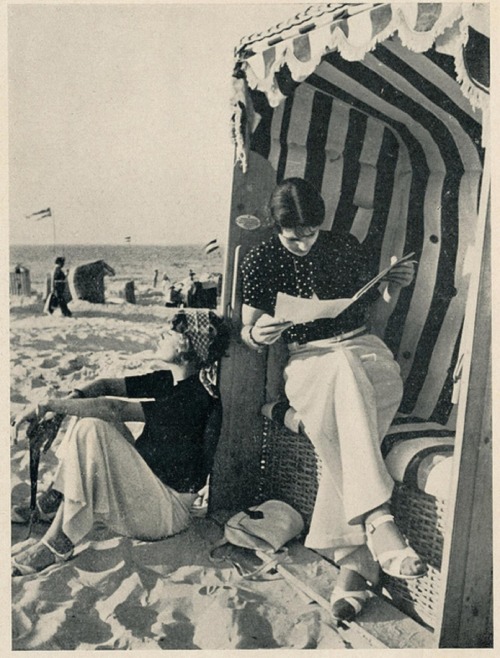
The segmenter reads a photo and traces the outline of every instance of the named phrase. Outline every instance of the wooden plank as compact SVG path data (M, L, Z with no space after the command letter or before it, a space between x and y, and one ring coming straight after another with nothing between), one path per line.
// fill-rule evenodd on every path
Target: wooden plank
M492 640L491 607L492 603L492 480L491 447L491 294L490 287L491 271L490 250L491 246L489 196L489 173L485 171L485 190L479 215L478 246L481 265L471 277L470 292L472 308L468 309L464 326L462 387L457 423L457 441L450 509L446 527L443 561L443 588L439 614L440 622L436 629L436 643L443 648L466 648L491 646ZM481 234L481 219L485 222L484 241Z
M240 285L238 278L238 266L247 250L269 236L270 230L266 223L266 206L275 184L276 173L267 160L250 151L247 173L243 173L239 165L235 166L228 242L222 299L224 315L231 320L233 327L233 336L227 358L222 359L219 379L224 412L222 430L211 479L210 509L214 510L230 506L234 509L242 509L252 502L258 490L262 434L259 430L262 422L260 410L265 401L266 371L266 354L259 355L241 344L239 337L241 304ZM236 217L246 214L253 215L261 220L262 226L254 230L245 230L236 224Z
M367 602L355 621L343 625L339 630L345 640L349 641L353 648L377 648L418 649L431 648L433 644L433 633L397 609L385 597L374 594L372 598ZM318 552L305 548L300 542L292 542L289 549L289 558L283 568L293 577L288 579L290 585L299 588L322 607L329 610L329 598L339 572L338 568Z
M252 353L244 346L237 344L235 339L229 350L228 357L223 360L220 381L221 396L223 401L223 426L211 478L210 509L228 508L243 509L253 502L258 490L262 434L258 427L261 422L260 409L264 403L265 356Z

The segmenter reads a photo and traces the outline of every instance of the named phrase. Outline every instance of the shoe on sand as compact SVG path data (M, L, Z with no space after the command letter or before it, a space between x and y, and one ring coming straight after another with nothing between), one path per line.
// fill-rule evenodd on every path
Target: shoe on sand
M61 493L53 489L49 490L41 494L37 501L34 518L35 522L42 522L51 523L55 516L63 497ZM31 508L26 505L19 505L13 507L11 511L11 523L26 524L30 522L31 518Z
M365 603L371 596L367 590L361 590L347 591L339 587L335 587L331 595L330 602L332 615L336 622L348 622L353 621L356 616L360 613Z
M19 505L13 507L11 510L11 522L18 524L26 524L30 522L31 516L31 508L27 505ZM48 523L52 522L55 516L55 512L47 514L42 511L38 503L34 512L34 521L36 522L40 521Z
M15 556L11 558L11 565L12 569L11 573L12 577L31 575L40 572L53 565L65 562L73 556L73 547L66 553L59 553L49 542L42 538L39 542L37 542Z

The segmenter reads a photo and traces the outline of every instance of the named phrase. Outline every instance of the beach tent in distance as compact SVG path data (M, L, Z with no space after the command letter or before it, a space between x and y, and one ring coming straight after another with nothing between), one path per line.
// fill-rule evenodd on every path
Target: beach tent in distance
M271 234L265 207L275 183L290 176L303 177L315 184L326 200L327 216L323 229L345 228L367 245L375 266L381 269L395 256L414 251L419 262L414 284L401 292L391 316L374 329L383 336L400 364L406 390L391 440L384 443L387 454L399 440L397 453L405 455L418 437L425 441L425 466L415 472L416 455L408 456L402 479L412 473L417 487L398 482L394 510L403 523L421 511L428 521L416 518L413 530L424 551L437 545L429 560L429 579L402 592L390 590L403 609L430 629L432 647L480 647L492 645L491 346L490 264L489 73L489 3L394 3L318 4L265 32L242 39L235 54L233 116L236 155L222 306L238 331L241 302L238 266L247 250ZM292 430L276 426L293 418L293 410L284 410L280 419L263 417L261 412L281 398L283 355L278 348L261 355L246 349L236 337L220 371L225 417L212 484L211 506L224 507L230 499L241 509L271 493L307 510L305 482L316 478L302 456L308 450ZM291 483L297 475L303 476L297 494ZM430 480L447 489L438 496ZM300 444L295 455L282 452ZM428 537L422 527L433 528Z

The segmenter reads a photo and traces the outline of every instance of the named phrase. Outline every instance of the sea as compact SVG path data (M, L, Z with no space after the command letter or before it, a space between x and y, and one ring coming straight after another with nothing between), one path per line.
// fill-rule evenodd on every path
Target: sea
M221 247L206 255L203 244L177 245L137 245L131 244L109 245L10 245L10 271L18 264L29 270L32 291L44 293L48 274L53 271L55 256L63 256L65 260L65 269L97 260L104 260L115 272L115 277L109 277L109 281L113 288L119 287L126 282L133 281L137 287L153 287L155 274L158 269L157 284L159 288L165 273L173 283L186 278L192 269L200 278L223 273L223 251Z

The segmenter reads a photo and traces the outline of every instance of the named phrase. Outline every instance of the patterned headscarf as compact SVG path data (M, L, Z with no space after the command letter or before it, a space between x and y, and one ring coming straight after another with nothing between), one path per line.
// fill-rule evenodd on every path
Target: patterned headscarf
M183 332L189 339L194 351L202 365L200 372L200 381L212 397L218 397L216 385L216 369L214 364L209 362L209 348L217 333L215 328L210 321L209 311L202 309L200 310L182 309L187 321L187 329Z
M183 332L190 340L192 346L199 360L203 365L208 364L210 346L217 332L210 322L209 313L207 310L196 310L183 310L187 323L187 329Z

